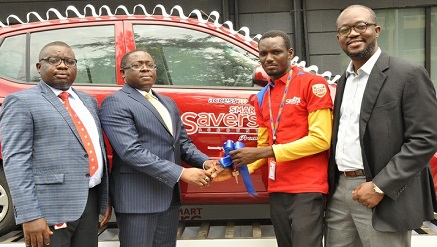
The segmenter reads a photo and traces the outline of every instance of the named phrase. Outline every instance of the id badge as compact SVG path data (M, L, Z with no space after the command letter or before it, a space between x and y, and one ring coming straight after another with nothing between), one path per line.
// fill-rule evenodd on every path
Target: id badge
M268 178L272 180L275 180L275 173L276 165L276 161L272 159L273 160L269 160L269 174Z

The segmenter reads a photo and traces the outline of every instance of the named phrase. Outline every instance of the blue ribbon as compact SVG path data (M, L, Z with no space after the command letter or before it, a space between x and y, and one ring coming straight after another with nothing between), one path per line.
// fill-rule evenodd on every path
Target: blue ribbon
M244 143L238 141L234 143L232 140L228 140L223 144L223 148L225 152L225 157L219 159L220 164L225 168L229 167L233 168L233 163L231 158L229 154L229 152L240 148L244 148ZM249 195L253 197L258 196L258 195L255 190L251 180L247 165L244 165L239 167L239 172L241 175L247 191Z

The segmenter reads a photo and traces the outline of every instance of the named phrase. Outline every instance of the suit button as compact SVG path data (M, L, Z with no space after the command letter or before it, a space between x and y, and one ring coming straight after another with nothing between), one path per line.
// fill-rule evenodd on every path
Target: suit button
M90 174L88 173L85 174L86 177L90 177Z

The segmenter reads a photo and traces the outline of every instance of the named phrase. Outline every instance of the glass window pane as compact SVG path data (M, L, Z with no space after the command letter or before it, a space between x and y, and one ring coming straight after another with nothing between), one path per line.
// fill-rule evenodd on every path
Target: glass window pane
M0 76L22 81L26 81L25 52L26 45L25 35L16 35L18 36L7 37L3 42L0 47Z
M378 39L378 43L382 50L390 54L391 55L403 58L411 62L424 66L425 60L425 10L422 8L410 8L408 9L399 9L377 10L375 12L377 16L378 24L381 28L381 34Z
M31 71L31 81L35 82L39 81L39 75L34 65L38 60L39 52L44 45L53 41L62 41L71 46L78 61L77 66L77 77L74 84L116 84L115 55L115 49L114 26L94 26L90 27L86 27L70 28L31 33L30 51Z
M134 25L136 49L144 49L150 53L158 66L157 71L157 80L156 84L166 85L197 86L229 86L252 87L252 73L258 62L257 57L230 43L222 39L209 34L185 28L151 25Z

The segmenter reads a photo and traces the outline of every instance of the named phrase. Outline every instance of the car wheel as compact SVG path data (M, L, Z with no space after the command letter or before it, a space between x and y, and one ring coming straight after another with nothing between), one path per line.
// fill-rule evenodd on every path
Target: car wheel
M8 185L5 176L3 167L0 167L0 236L1 236L13 230L17 227L15 222L12 203Z

